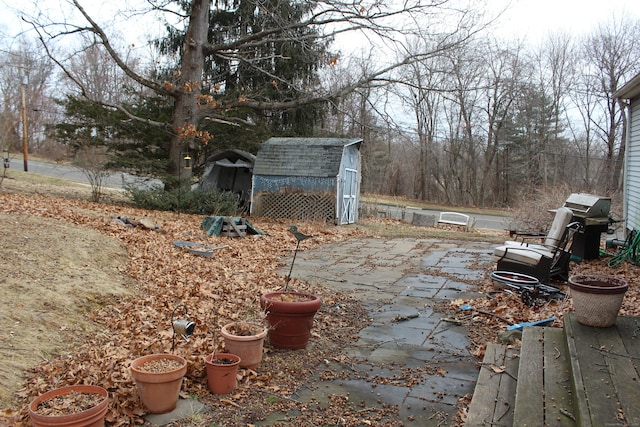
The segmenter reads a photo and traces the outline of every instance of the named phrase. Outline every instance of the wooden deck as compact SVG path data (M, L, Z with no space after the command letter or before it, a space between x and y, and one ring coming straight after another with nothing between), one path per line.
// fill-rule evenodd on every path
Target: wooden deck
M618 317L615 327L605 328L587 327L577 322L574 314L564 316L564 328L528 327L524 329L521 349L519 355L503 346L489 345L485 354L465 426L640 426L640 317Z

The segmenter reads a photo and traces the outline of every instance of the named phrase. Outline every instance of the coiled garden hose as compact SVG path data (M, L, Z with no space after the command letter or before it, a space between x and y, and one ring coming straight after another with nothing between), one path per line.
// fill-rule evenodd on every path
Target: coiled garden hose
M622 249L609 260L607 264L610 267L616 267L626 260L627 260L636 266L640 261L638 255L640 251L640 233L634 229L629 235L626 241L623 249Z

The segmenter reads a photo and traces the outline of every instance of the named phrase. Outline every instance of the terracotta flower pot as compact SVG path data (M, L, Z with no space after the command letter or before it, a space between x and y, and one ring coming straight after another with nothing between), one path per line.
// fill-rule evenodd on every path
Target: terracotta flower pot
M609 327L614 325L625 294L628 288L628 283L624 280L609 276L595 275L577 275L569 278L569 287L572 300L578 322L587 326L600 327Z
M179 356L171 354L152 354L135 359L131 364L131 373L136 382L140 398L143 404L149 412L156 414L170 412L176 407L184 375L186 374L187 368L187 361L183 358ZM159 363L164 360L178 362L181 366L164 371L152 371L145 369L145 365L152 363Z
M73 385L55 389L47 392L39 396L30 403L28 408L33 427L53 427L57 426L74 427L104 427L104 421L105 415L108 409L108 394L107 390L101 387L89 385ZM88 394L98 394L104 398L96 405L88 409L79 412L60 415L44 415L38 412L38 407L42 403L60 396L66 396L73 392Z
M261 296L260 303L265 312L270 326L268 334L270 344L276 348L289 349L300 349L307 346L310 336L314 317L321 304L321 299L317 296L305 293L291 292L273 292Z
M262 357L264 340L267 335L267 328L257 323L245 322L236 322L225 325L221 330L221 334L224 338L225 346L227 352L239 356L241 360L239 366L244 368L255 369L259 367ZM242 329L242 334L238 334L238 329Z
M237 381L236 377L240 362L240 357L234 354L224 353L217 353L206 356L204 360L206 367L208 389L215 394L226 394L230 393L235 389Z

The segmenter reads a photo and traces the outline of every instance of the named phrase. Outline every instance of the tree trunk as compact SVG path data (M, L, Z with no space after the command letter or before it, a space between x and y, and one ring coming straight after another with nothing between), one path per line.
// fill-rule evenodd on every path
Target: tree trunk
M178 92L175 98L175 107L172 120L174 132L171 141L169 154L171 162L168 173L181 181L190 178L191 170L184 168L183 158L193 147L194 139L200 118L198 107L198 97L200 93L204 62L203 45L206 43L209 23L209 0L193 0L183 51L178 87Z

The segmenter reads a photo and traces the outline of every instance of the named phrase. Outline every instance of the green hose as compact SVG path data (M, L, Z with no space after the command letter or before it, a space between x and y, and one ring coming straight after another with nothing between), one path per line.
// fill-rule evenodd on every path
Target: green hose
M627 260L636 266L639 263L638 254L640 251L640 234L637 230L633 230L629 235L625 243L625 247L612 257L609 261L607 265L610 267L616 267L626 260Z

